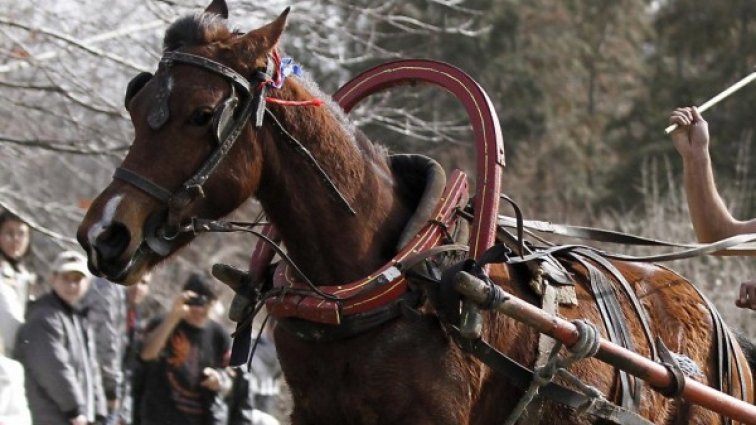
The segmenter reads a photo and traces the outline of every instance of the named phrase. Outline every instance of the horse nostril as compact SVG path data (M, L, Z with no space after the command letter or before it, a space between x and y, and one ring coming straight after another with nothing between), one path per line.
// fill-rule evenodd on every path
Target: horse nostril
M97 252L102 260L107 261L113 260L119 258L129 245L130 241L130 233L127 227L121 223L115 222L106 228L96 239L94 243L94 248Z

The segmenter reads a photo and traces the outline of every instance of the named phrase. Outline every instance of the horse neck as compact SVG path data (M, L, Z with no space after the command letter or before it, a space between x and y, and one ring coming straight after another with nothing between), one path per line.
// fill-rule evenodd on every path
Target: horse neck
M294 261L312 281L318 284L342 283L352 281L373 271L392 257L401 230L411 211L401 202L400 189L383 155L379 155L372 144L358 140L327 107L274 107L272 109L286 130L306 147L356 212L353 216L337 201L313 166L294 150L284 134L275 127L268 127L263 143L263 163L261 181L257 196L270 220L276 225L289 254ZM312 98L301 86L288 80L286 86L277 96L286 99Z

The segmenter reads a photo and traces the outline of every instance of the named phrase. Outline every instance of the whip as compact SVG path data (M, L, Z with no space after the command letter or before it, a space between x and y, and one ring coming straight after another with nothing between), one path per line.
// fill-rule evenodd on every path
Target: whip
M756 71L753 72L710 99L700 106L698 107L698 111L702 113L751 82L756 78ZM672 124L665 129L665 134L670 134L679 126L676 124Z

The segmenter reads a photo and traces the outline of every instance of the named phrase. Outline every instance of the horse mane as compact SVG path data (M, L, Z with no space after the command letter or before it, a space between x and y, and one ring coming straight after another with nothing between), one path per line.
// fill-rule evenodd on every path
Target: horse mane
M172 51L185 46L195 46L228 40L239 32L230 30L226 24L226 19L217 14L203 13L192 14L180 18L170 25L165 34L163 45L164 51Z
M229 29L226 24L227 20L220 15L208 13L199 13L178 18L166 31L163 44L164 51L172 51L182 47L203 45L218 42L223 42L241 34L239 31ZM353 125L341 108L333 101L330 95L325 94L307 72L305 72L296 78L297 82L312 95L323 100L325 105L334 116L359 150L374 160L385 160L388 155L388 149L372 143L364 133Z
M301 74L294 77L288 77L293 79L312 96L323 101L323 107L327 108L357 148L373 161L386 162L389 154L388 149L381 145L375 143L354 124L340 106L335 102L331 96L323 91L318 83L312 78L310 73L304 69ZM281 55L286 56L282 50Z

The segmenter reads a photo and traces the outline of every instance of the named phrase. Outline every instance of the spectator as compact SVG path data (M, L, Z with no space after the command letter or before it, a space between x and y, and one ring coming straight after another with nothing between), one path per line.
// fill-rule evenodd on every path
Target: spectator
M149 292L149 283L153 274L147 273L135 284L124 287L101 278L95 279L86 294L84 303L89 307L89 317L94 327L96 348L108 409L108 416L104 425L132 425L133 400L131 396L133 375L138 363L138 359L144 329L146 325L146 315L142 304Z
M136 388L134 394L139 424L146 425L198 425L225 424L227 420L226 404L223 399L231 387L231 380L224 368L228 363L230 339L226 331L216 322L210 319L209 315L217 299L217 295L210 281L198 275L192 275L183 286L183 290L176 298L169 313L163 318L153 321L148 328L140 354L143 364L143 384Z
M270 414L274 411L276 401L280 393L280 381L282 373L275 346L273 341L272 334L275 324L274 319L269 318L270 322L266 324L257 343L250 365L250 372L251 390L253 398L253 405L256 409Z
M134 408L133 390L136 378L141 377L139 356L142 346L144 332L150 317L149 303L154 300L147 299L149 292L149 284L152 279L152 273L147 273L135 284L126 287L126 339L123 360L123 374L122 401L119 414L120 424L125 425L130 425L135 422L133 416Z
M123 359L126 342L126 299L125 288L102 278L95 278L92 283L84 298L83 304L89 307L89 318L94 330L96 351L104 392L106 397L108 414L106 425L116 425L122 396L122 387L124 383L123 372Z
M4 351L9 354L13 353L17 330L24 321L30 289L36 278L34 274L30 273L24 265L23 260L29 252L31 244L29 226L14 214L8 211L3 211L0 215L0 334L5 342Z
M18 362L7 357L3 350L4 344L0 336L0 425L31 425L31 418L27 400L25 395L23 366Z
M34 425L64 424L79 425L91 424L105 417L106 409L94 344L94 335L81 301L89 286L89 276L85 256L73 251L64 251L58 255L53 264L51 280L52 291L33 304L27 316L27 322L20 328L16 345L17 356L25 368L26 388Z

